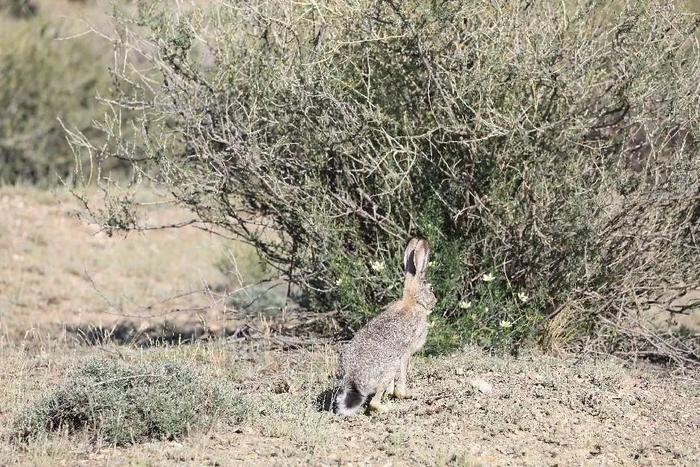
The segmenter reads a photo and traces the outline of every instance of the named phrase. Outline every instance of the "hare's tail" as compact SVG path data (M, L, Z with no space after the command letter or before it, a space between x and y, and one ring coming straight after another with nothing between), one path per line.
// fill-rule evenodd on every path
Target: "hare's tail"
M339 415L344 415L348 416L355 415L362 407L367 397L360 392L354 382L350 382L349 384L343 384L336 398L334 406L334 412Z

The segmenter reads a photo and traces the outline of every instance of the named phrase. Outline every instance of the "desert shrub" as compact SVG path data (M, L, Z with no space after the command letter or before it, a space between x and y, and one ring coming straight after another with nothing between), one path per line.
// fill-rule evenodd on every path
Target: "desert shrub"
M93 129L93 121L104 118L104 110L96 96L106 94L111 86L111 78L107 70L110 63L111 44L92 35L65 40L60 40L71 35L72 28L68 23L38 15L28 20L18 21L0 17L0 74L2 81L0 90L0 154L0 183L24 182L50 185L58 182L58 177L66 178L75 173L75 164L90 163L86 159L77 161L67 141L62 122L71 130L81 132L98 143L101 134Z
M490 2L479 0L452 2L368 0L349 4L302 5L284 2L231 2L211 4L207 9L173 13L152 3L133 18L122 18L134 35L115 41L122 50L134 49L147 56L157 76L126 72L121 79L154 88L151 99L139 92L115 107L139 106L138 138L124 139L116 126L103 128L120 149L112 155L82 139L81 152L131 159L138 175L166 185L176 201L194 211L201 221L229 232L255 246L262 258L305 290L305 306L316 309L339 309L345 322L356 327L399 294L402 250L409 236L426 236L435 247L430 275L439 296L431 347L443 350L471 341L505 349L538 335L551 347L594 342L609 349L619 349L618 329L629 329L639 309L699 281L700 275L700 196L698 50L695 35L700 19L674 2ZM108 229L137 227L138 206L123 198L96 214ZM687 351L681 358L698 358Z
M173 439L187 435L190 431L209 427L218 420L240 422L246 416L247 407L244 399L220 385L209 381L190 368L174 363L140 364L130 365L116 360L92 359L74 370L57 389L20 414L16 422L16 432L18 440L27 440L53 432L84 433L93 440L118 445L137 443L152 439Z
M37 14L37 6L31 0L0 0L0 14L4 13L14 18L31 18Z

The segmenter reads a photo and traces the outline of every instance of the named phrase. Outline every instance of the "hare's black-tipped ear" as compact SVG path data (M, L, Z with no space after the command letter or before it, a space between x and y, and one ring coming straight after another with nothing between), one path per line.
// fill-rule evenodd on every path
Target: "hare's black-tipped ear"
M415 275L416 271L414 257L414 252L415 248L419 241L417 238L412 238L406 247L404 255L404 268L405 274Z
M429 260L430 252L430 248L429 244L426 240L422 239L417 242L413 253L413 257L415 268L416 273L422 277L424 277L426 272Z

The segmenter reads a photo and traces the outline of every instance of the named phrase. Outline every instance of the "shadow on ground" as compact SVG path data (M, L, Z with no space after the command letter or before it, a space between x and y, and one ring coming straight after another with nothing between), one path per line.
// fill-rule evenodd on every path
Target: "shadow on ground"
M167 321L153 325L144 326L130 321L123 321L111 326L106 326L90 324L67 328L67 333L75 338L82 345L102 345L110 343L121 345L133 345L139 347L148 347L160 345L187 344L219 338L246 339L250 337L250 328L245 325L241 327L216 329L216 330L200 325L180 325Z
M333 412L333 402L338 390L337 386L326 389L317 395L316 399L314 401L314 407L317 411L322 412Z

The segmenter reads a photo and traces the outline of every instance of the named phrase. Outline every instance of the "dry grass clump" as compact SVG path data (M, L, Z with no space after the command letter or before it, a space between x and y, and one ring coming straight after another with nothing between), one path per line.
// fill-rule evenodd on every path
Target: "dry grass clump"
M102 126L110 145L101 146L76 133L71 137L77 151L99 162L130 159L137 175L168 186L173 197L210 226L216 226L254 245L263 259L303 289L302 304L315 309L338 309L351 327L360 324L398 293L401 250L408 236L421 235L433 242L435 255L431 276L439 299L431 345L434 350L447 350L470 340L494 348L513 348L524 340L545 335L558 346L589 345L615 351L620 349L619 330L630 329L638 312L682 293L700 279L700 160L696 157L700 136L699 55L696 33L700 19L677 3L652 0L641 2L494 2L479 0L447 3L366 0L349 5L276 2L224 2L177 14L153 4L121 22L130 26L114 43L123 54L140 56L151 64L147 72L125 68L120 79L135 86L133 95L114 103L113 116L123 109L138 109L138 137L126 137L113 117ZM137 228L134 202L118 196L97 217L109 230ZM623 351L642 350L683 361L698 360L697 350L655 345L638 334ZM558 315L566 330L546 334L547 323Z
M173 363L141 364L130 365L119 361L93 358L73 371L57 389L20 414L16 421L16 439L26 441L55 432L82 433L91 440L118 445L132 444L154 439L173 439L182 437L194 430L206 429L218 421L239 422L245 418L247 411L246 401L221 385L207 380L188 367Z

